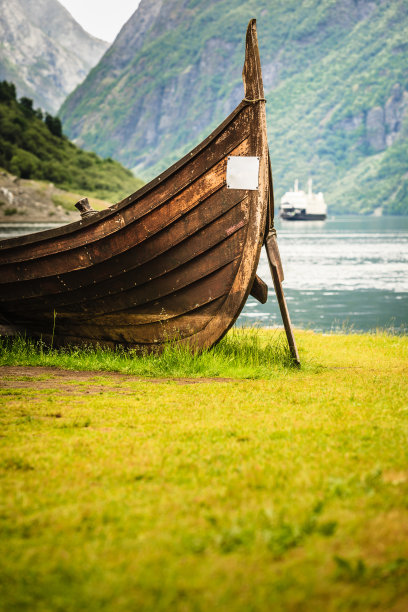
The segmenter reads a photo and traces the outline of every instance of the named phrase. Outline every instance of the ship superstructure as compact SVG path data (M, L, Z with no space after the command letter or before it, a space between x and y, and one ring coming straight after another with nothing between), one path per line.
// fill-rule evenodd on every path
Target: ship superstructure
M316 193L312 193L312 178L308 179L308 191L306 194L303 190L299 190L299 183L297 178L294 184L294 190L286 192L281 199L280 208L280 218L288 220L323 220L327 218L327 207L322 192Z

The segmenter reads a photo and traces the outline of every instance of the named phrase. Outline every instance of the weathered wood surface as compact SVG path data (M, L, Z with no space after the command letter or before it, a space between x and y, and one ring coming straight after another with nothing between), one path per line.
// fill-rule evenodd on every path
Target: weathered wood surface
M268 294L268 287L266 283L262 279L256 275L251 289L250 295L257 299L261 304L265 304L267 302Z
M265 113L262 80L254 19L248 26L244 72L245 98L231 114L205 141L155 180L108 210L95 213L82 204L83 219L58 229L0 242L0 312L5 320L32 335L50 338L55 324L53 344L78 343L100 343L111 346L117 343L146 350L159 350L165 342L174 341L200 349L211 346L221 338L235 322L251 290L260 301L266 300L267 286L255 275L265 231L268 196L268 156ZM259 190L228 189L226 185L227 157L231 156L259 156Z
M267 218L267 230L265 234L265 246L270 269L275 291L285 330L291 355L294 362L300 366L300 360L292 326L288 309L282 285L284 279L284 275L274 225L274 195L272 169L270 157L268 152L268 182L269 186L268 195Z
M169 341L188 344L195 349L210 347L226 333L241 312L249 293L262 303L267 302L268 286L255 274L264 237L275 288L292 356L299 359L282 287L283 275L275 234L269 232L273 226L273 196L272 173L267 145L265 104L255 20L251 20L247 29L245 62L243 70L245 98L224 122L205 140L192 151L149 184L105 211L95 212L85 198L77 204L82 220L60 228L0 242L0 333L24 332L47 340L52 338L54 345L92 343L114 346L119 343L127 347L158 351ZM228 189L225 181L228 156L260 157L258 190Z
M97 211L91 207L88 198L82 198L82 199L78 201L75 205L75 206L80 213L82 218L85 218L90 215L98 213L97 212Z
M296 364L300 364L300 360L287 305L282 285L283 277L283 273L279 251L276 238L276 233L272 232L266 237L265 245L273 282L276 295L282 318L292 358Z

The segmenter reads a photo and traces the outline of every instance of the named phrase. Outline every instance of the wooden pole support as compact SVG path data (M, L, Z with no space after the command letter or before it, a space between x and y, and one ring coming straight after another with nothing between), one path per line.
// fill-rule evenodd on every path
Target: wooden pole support
M300 365L300 360L294 336L288 309L282 286L283 274L279 251L277 243L275 231L270 232L265 241L265 245L270 268L275 290L288 342L291 354L293 359L296 364Z

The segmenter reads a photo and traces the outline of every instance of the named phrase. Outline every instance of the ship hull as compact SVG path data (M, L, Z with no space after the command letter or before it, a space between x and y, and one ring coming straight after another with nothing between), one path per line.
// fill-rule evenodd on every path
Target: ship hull
M280 218L284 220L291 221L322 221L327 219L327 214L320 214L296 213L292 214L280 212Z
M147 352L160 351L169 342L188 345L199 350L209 347L221 339L238 317L253 286L261 248L267 227L267 210L269 198L268 157L265 110L255 24L253 20L248 27L244 73L245 98L224 122L203 142L152 182L112 207L60 228L7 240L0 243L0 323L11 332L20 332L49 341L55 345L78 344L118 345ZM258 183L256 188L230 188L226 180L228 161L232 157L259 159Z

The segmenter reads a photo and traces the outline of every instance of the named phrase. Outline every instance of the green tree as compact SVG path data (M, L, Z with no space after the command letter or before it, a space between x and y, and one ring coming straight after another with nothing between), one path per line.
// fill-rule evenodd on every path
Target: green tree
M58 117L54 117L47 113L45 119L45 123L51 133L56 136L61 138L62 136L62 125L61 121Z
M22 97L18 102L15 97L15 86L4 81L0 86L0 166L19 177L26 179L41 179L52 182L62 188L115 202L138 189L142 182L134 177L130 171L116 162L103 160L94 153L83 151L70 142L63 134L60 118L47 114L43 122L41 109L34 109L31 99Z
M19 149L13 156L10 163L10 171L14 174L21 177L26 179L31 178L36 176L39 170L40 166L38 158L30 152Z
M21 97L19 102L20 106L25 114L28 116L32 116L35 112L33 108L33 100L29 98L25 97Z
M14 84L6 81L1 81L0 84L0 102L10 103L11 102L16 99L16 90Z

